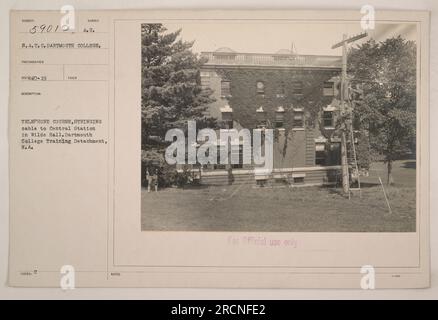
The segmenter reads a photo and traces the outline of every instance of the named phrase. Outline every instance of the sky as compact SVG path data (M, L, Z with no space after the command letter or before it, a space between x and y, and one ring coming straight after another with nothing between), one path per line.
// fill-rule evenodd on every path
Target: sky
M308 23L298 22L286 22L282 21L265 23L247 21L243 22L225 21L219 23L214 21L197 22L185 22L180 24L166 23L165 26L170 32L182 28L181 36L183 40L190 41L196 40L192 50L198 53L204 51L213 51L220 47L228 47L238 52L253 53L274 53L281 49L290 49L293 42L298 54L335 55L341 55L341 48L331 49L332 45L340 41L344 32L350 36L364 32L358 22L347 23L327 22ZM412 23L376 23L374 30L369 30L369 36L355 43L358 44L372 37L377 41L382 41L388 38L399 35L408 40L416 40L416 25Z

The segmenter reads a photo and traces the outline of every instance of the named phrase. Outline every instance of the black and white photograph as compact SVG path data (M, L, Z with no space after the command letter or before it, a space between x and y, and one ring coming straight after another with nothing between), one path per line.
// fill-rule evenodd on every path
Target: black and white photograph
M209 9L203 6L176 10L161 3L157 8L82 9L72 4L53 10L8 9L9 67L6 95L8 99L9 211L3 224L8 245L4 249L5 290L19 292L21 286L32 295L39 294L36 288L57 290L61 299L83 292L93 294L120 291L121 297L132 290L142 299L144 293L155 299L186 289L187 298L258 299L277 295L287 299L320 298L426 297L435 293L433 252L437 241L433 226L434 162L434 107L435 56L431 36L435 31L431 11L419 3L414 6L385 7L358 3L345 5L273 8ZM263 311L272 318L271 308L255 307L258 303L226 303L213 306L177 302L165 308L166 318L183 316L204 318L215 313L250 316Z
M141 231L283 232L416 232L417 28L415 23L382 23L364 24L360 22L292 22L258 23L230 21L193 21L185 23L141 23L141 147Z

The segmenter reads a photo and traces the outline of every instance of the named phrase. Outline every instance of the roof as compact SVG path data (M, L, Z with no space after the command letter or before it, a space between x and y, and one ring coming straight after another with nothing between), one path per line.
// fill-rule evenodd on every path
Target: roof
M293 47L293 50L289 49L282 49L278 50L275 54L280 55L293 55L297 54L295 47Z
M215 54L228 53L234 54L237 52L228 47L221 47L214 51Z
M278 50L275 54L284 55L288 55L292 54L291 50L287 49L282 49Z
M239 67L272 67L293 68L297 67L308 68L321 68L340 69L342 65L342 56L316 55L307 55L291 54L291 50L286 49L282 49L274 53L269 54L263 53L240 53L226 47L222 47L212 52L201 52L201 56L207 58L207 61L204 66L206 67L210 66Z

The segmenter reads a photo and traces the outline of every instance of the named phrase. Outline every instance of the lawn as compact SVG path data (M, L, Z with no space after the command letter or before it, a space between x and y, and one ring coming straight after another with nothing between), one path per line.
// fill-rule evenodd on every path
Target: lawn
M405 160L394 163L394 186L385 187L392 211L391 215L378 180L379 175L386 182L386 172L383 163L376 163L372 166L369 177L363 179L362 199L356 191L350 200L342 195L340 189L324 187L276 188L258 188L251 185L215 186L184 190L172 188L149 193L143 190L141 195L142 207L142 230L167 231L238 231L279 232L415 232L415 161Z

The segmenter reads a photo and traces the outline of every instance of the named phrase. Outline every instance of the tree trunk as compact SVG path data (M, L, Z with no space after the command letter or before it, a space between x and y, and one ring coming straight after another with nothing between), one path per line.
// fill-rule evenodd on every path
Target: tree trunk
M391 159L389 162L388 160L387 167L387 185L392 185L394 182L392 172L392 164L393 166Z

